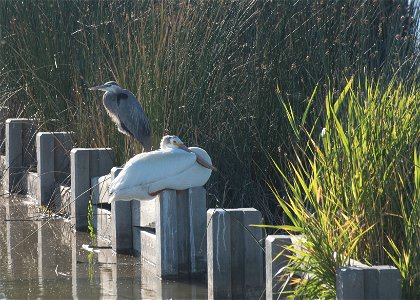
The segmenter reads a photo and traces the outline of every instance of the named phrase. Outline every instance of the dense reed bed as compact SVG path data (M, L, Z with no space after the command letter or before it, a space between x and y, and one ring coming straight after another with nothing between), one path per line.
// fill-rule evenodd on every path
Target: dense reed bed
M296 285L295 296L301 296L305 299L320 298L335 298L335 271L338 267L349 264L351 258L370 265L395 265L402 274L403 299L418 299L420 295L420 155L420 91L418 83L407 87L392 81L387 87L379 82L363 81L356 83L352 79L339 95L327 94L325 103L326 117L322 131L300 128L293 118L293 112L286 106L291 124L296 134L309 136L309 142L295 146L295 155L290 159L288 167L279 170L287 183L287 197L274 192L293 226L278 226L274 228L305 234L306 240L303 244L304 251L289 250L298 254L292 258L285 276L291 278L289 282ZM297 273L312 275L299 279L292 279Z
M335 95L351 76L381 78L383 83L396 76L408 83L416 80L418 64L416 45L417 10L413 1L237 1L119 1L115 0L83 1L22 1L0 0L0 102L9 108L8 116L35 117L40 120L43 129L73 131L77 146L113 147L119 164L126 159L133 141L119 134L106 116L100 102L101 95L87 91L87 87L113 79L137 94L151 121L155 147L165 132L177 134L189 145L199 145L208 150L220 172L213 175L208 185L210 206L253 206L261 210L269 222L279 221L281 215L266 182L271 182L280 188L284 185L269 156L283 167L293 151L292 145L299 141L287 124L287 115L276 93L277 86L280 96L288 101L296 119L302 118L310 98L312 106L306 115L306 124L313 124L317 118L324 118L327 87ZM319 91L311 98L315 85Z

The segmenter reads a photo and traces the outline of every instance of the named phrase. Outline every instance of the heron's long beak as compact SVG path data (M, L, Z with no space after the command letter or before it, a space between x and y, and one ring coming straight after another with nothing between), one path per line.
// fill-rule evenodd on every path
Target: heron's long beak
M211 165L208 163L202 158L197 154L196 155L196 159L197 163L198 163L204 167L210 169L214 171L218 171L218 169L212 165ZM193 152L190 149L183 144L178 144L177 142L177 146L181 149L187 152Z
M104 89L108 86L106 85L98 85L100 86L96 86L88 88L90 90L98 90L107 91Z

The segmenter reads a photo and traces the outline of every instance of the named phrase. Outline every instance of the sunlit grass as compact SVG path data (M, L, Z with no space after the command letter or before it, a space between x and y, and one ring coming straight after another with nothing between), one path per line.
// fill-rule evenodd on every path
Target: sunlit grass
M402 273L404 299L419 299L420 273L420 207L419 186L420 114L420 98L419 85L405 86L397 82L392 82L386 87L379 82L350 80L341 93L336 96L329 92L325 99L326 120L322 131L306 130L304 126L297 126L298 122L289 107L285 105L290 122L296 134L309 135L309 141L296 146L296 156L291 158L287 168L277 167L287 184L287 195L283 196L272 188L280 204L293 226L278 226L277 228L304 235L306 240L303 244L305 251L296 252L297 256L292 257L287 274L307 274L311 276L293 281L296 285L295 295L311 298L335 298L335 271L339 266L349 265L351 258L370 265L394 264Z

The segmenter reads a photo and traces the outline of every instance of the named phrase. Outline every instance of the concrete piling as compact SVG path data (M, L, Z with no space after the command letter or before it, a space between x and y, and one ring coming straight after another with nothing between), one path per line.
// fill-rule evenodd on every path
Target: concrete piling
M364 293L365 299L402 299L401 280L401 275L398 269L392 266L388 266L386 265L382 266L378 266L363 268L365 284L364 285Z
M195 277L204 275L206 270L206 244L205 233L206 224L205 220L206 208L206 194L203 187L197 187L187 190L180 191L170 190L163 190L154 200L131 200L133 240L133 253L140 256L152 266L158 276L162 278L177 278L189 276Z
M97 241L98 246L103 247L111 247L112 242L113 238L113 228L111 211L109 209L99 206L94 209L95 215L93 227L96 229Z
M133 239L131 211L131 201L115 201L111 203L111 216L112 222L111 227L112 233L111 238L112 246L113 250L118 253L122 253L131 254L133 247Z
M35 144L36 127L32 119L18 118L20 119L7 119L5 127L5 136L6 140L5 151L5 170L3 180L4 191L7 193L26 193L27 190L25 173L36 165Z
M37 194L38 204L46 206L51 204L51 201L54 200L53 196L58 196L59 190L56 189L66 181L70 182L70 152L72 145L71 137L70 133L64 132L41 132L36 135L37 168L37 172L39 177L38 184L39 185L38 189L39 195ZM55 209L60 209L58 203L54 203Z
M160 193L156 200L156 264L157 274L162 277L175 277L178 273L178 235L177 233L178 225L177 206L176 191L172 190L165 190Z
M208 225L207 230L207 242L208 276L208 299L233 299L231 284L232 269L231 268L231 229L230 231L231 221L229 214L221 209L209 209L207 212L207 221Z
M109 205L108 201L110 184L123 168L113 167L108 175L92 178L92 196L93 210L95 211L98 240L102 243L101 246L105 246L108 242L117 253L132 253L133 247L132 214L131 201L115 201Z
M156 227L156 246L157 252L156 261L157 275L163 278L173 277L196 276L203 275L206 269L205 232L206 225L205 222L206 204L205 191L203 187L198 187L183 191L165 190L155 199ZM194 209L198 207L203 209Z
M107 174L111 170L113 162L113 151L109 148L99 148L95 149L79 148L73 148L71 152L71 207L72 223L78 231L83 231L87 230L88 222L87 223L88 205L91 196L90 190L91 178Z
M194 187L188 190L188 202L189 234L187 237L187 241L190 245L190 249L189 253L190 257L190 267L189 272L193 274L205 274L207 271L207 245L206 230L207 226L206 217L207 210L206 199L206 190L202 187Z
M340 300L360 299L364 299L364 281L363 270L358 267L342 267L337 270L336 275L336 298Z
M7 118L8 111L8 107L2 106L0 108L0 152L1 156L4 156L5 152L5 122Z
M336 270L336 294L338 300L356 299L360 300L375 299L401 299L401 276L399 271L395 267L389 266L374 266L372 267L342 267Z
M285 284L285 278L282 278L283 273L280 271L288 264L288 260L287 256L293 254L284 248L292 244L292 240L290 235L268 235L265 241L266 274L266 300L285 299L287 295L280 293L283 291L287 291L291 290L287 287L283 288L283 284ZM278 254L283 253L280 255Z
M253 299L261 297L265 291L264 270L264 263L263 248L261 244L264 234L261 228L248 226L251 224L261 224L262 217L260 212L252 208L244 208L240 209L211 209L207 211L207 242L208 264L208 293L209 299Z

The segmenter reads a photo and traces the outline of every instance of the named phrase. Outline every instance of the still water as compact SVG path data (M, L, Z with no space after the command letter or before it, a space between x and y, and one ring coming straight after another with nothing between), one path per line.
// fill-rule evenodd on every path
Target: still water
M202 281L164 281L154 276L150 270L142 265L140 258L112 253L112 249L96 249L92 252L84 249L82 245L88 245L93 242L87 233L74 233L68 221L61 219L42 219L40 213L32 200L24 197L11 196L0 197L0 299L132 299L207 299L207 284Z

